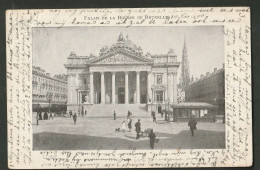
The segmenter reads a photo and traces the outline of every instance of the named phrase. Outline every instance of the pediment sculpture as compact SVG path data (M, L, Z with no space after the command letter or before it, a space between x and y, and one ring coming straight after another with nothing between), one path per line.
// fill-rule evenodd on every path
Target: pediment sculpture
M133 63L137 63L141 61L139 60L134 58L123 54L117 54L113 56L111 56L102 60L96 63L99 64L122 64Z

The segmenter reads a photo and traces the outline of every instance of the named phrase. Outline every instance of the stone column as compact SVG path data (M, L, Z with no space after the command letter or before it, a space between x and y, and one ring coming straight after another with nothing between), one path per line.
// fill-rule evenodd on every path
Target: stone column
M83 103L82 102L82 94L80 90L79 92L79 104Z
M116 72L112 72L112 103L115 104L115 78Z
M138 70L136 73L136 103L139 104L140 102L140 73Z
M94 102L94 81L93 74L95 73L91 72L90 73L90 103L93 104Z
M171 103L172 101L171 95L173 93L171 92L172 88L171 89L172 85L171 81L172 73L168 73L167 76L168 76L167 79L167 99L166 97L167 101L169 99Z
M175 73L177 72L173 73L173 103L177 103L177 73Z
M104 75L105 73L104 72L100 72L101 76L101 103L104 104L105 104L105 80Z
M147 72L147 102L148 104L150 98L152 101L151 90L151 81L150 83L151 76L151 72Z
M125 104L128 104L129 103L128 99L129 101L129 96L128 98L129 93L128 82L128 73L126 70L125 75Z
M78 88L79 86L79 75L80 74L76 73L76 82L75 83Z

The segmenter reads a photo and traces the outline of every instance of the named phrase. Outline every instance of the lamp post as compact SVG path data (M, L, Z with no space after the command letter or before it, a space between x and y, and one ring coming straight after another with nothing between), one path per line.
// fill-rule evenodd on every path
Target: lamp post
M50 113L51 103L53 94L50 92L51 93L47 93L47 99L49 106L49 115Z
M77 97L78 105L78 117L80 114L80 100L79 96L80 98L79 93L79 89L76 89L77 93Z

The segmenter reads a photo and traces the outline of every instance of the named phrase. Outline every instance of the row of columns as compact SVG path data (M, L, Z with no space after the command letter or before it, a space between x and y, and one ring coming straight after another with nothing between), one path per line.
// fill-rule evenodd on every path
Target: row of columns
M136 73L136 103L139 104L140 102L140 73L138 70ZM105 72L100 72L101 76L101 103L105 103ZM127 71L123 73L125 73L125 103L128 104L129 102L129 88L128 83L129 77L128 79L129 72ZM94 83L93 72L90 72L90 102L93 103L94 103L93 98L94 92L93 94L94 88ZM115 87L115 76L116 72L112 72L112 103L114 104L116 100L115 99L115 92L116 94ZM146 80L148 81L147 83L151 80L149 79ZM150 89L149 87L148 89Z
M177 75L173 73L169 73L168 75L170 79L169 85L167 91L169 92L165 94L164 94L166 98L168 98L174 103L178 102L177 101L177 81ZM138 71L136 71L136 95L137 95L136 99L136 103L139 104L140 102L140 72ZM100 72L101 74L101 103L105 103L105 72ZM129 76L128 77L129 73L128 71L125 71L125 103L128 104L129 102L129 88L128 84ZM90 102L93 103L94 103L94 81L93 72L90 72ZM116 100L115 99L115 95L116 91L115 86L115 78L116 72L112 72L112 103L114 104ZM151 72L147 72L147 93L148 99L151 98L151 81L150 83L151 76Z

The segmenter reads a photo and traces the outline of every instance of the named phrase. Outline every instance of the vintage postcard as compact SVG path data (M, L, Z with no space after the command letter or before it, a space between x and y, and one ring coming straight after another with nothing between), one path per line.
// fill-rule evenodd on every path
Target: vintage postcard
M217 8L165 8L97 9L7 10L6 16L7 71L8 166L12 169L92 168L156 168L179 167L247 167L252 165L252 105L251 82L251 48L250 7L219 7Z

